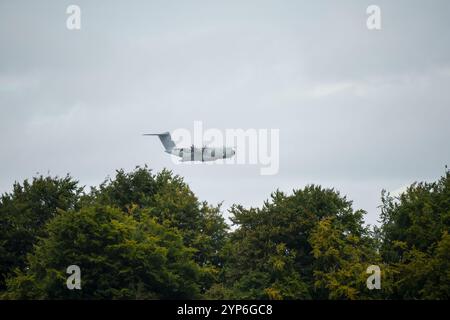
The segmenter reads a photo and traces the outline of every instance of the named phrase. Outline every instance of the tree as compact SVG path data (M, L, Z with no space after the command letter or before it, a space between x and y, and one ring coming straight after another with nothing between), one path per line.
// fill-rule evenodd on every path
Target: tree
M382 198L382 219L381 236L382 242L381 253L385 261L390 264L395 272L394 283L394 291L390 298L417 299L448 299L450 295L450 275L448 271L450 260L449 232L450 228L450 172L446 171L445 175L439 181L431 183L413 183L406 192L395 198L384 192Z
M181 177L165 169L155 174L146 166L144 167L136 167L134 171L126 173L122 170L117 170L115 178L106 180L97 188L93 188L89 196L83 200L87 203L97 203L116 207L125 212L132 213L135 218L139 220L142 213L155 218L158 223L179 230L185 245L194 249L194 260L208 271L202 275L202 291L207 290L217 279L217 275L222 263L219 253L226 240L228 227L220 211L220 206L212 206L205 202L200 202Z
M450 172L435 183L414 183L401 195L395 198L382 192L381 227L372 229L363 222L364 210L354 210L351 202L334 190L311 185L288 194L276 190L261 208L246 208L235 203L230 210L234 231L230 232L221 214L221 207L199 201L182 178L167 170L154 174L146 166L127 173L119 169L114 178L107 180L86 194L71 177L36 177L31 182L15 183L12 191L0 197L0 297L10 299L165 299L188 298L251 299L450 299ZM82 290L68 290L66 267L77 264L81 269ZM381 290L369 290L366 285L369 265L378 265L381 270Z
M225 254L228 258L225 263L221 277L227 292L231 292L231 297L292 299L307 298L327 298L321 292L314 289L314 263L313 248L310 242L310 236L320 221L328 217L334 217L341 226L343 232L347 232L359 238L365 231L362 225L363 210L353 211L351 203L332 189L324 189L318 186L310 185L301 190L294 190L293 194L288 196L281 192L277 191L271 196L271 202L267 201L261 209L257 208L246 209L236 204L230 211L233 215L231 219L237 228L230 236L230 242L226 249ZM220 295L216 286L214 293Z
M139 221L121 210L106 206L90 206L77 211L73 210L61 213L49 222L46 228L47 236L39 241L32 254L28 254L28 267L23 271L18 270L16 276L7 280L8 289L5 298L14 299L32 298L37 299L156 299L198 298L200 291L199 281L203 270L192 260L193 250L184 246L181 235L174 229L162 226L149 216L142 214ZM66 286L66 268L72 264L81 267L81 290L69 290Z
M155 218L158 222L178 229L182 233L184 244L197 249L196 260L203 265L210 264L218 266L219 262L218 252L224 243L228 226L225 222L220 212L220 206L215 207L203 202L199 202L197 198L180 176L176 175L165 169L155 175L146 167L137 167L134 171L126 173L122 170L118 170L114 179L105 180L98 189L93 187L90 195L84 201L88 203L97 203L117 207L125 212L132 212L138 220L141 211Z
M391 288L391 284L389 280L389 268L381 263L381 260L375 249L373 241L369 236L369 230L365 235L361 236L344 232L342 226L337 222L335 217L330 217L322 220L317 224L310 237L310 242L313 249L314 263L314 285L321 297L326 297L330 299L381 299ZM368 290L366 282L368 277L367 268L371 265L377 265L381 270L381 277L383 281L381 290Z
M11 193L6 193L1 196L0 201L0 290L5 289L5 278L16 268L23 268L25 265L26 256L31 250L37 239L45 234L44 225L52 218L58 214L58 209L67 210L79 208L79 200L82 192L82 188L78 186L78 182L68 175L62 178L58 177L45 177L41 175L32 179L32 181L25 180L22 184L16 182Z

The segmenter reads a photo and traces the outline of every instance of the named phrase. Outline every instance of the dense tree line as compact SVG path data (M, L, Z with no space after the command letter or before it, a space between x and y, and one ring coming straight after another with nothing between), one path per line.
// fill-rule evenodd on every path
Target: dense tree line
M146 167L138 167L132 172L117 171L114 177L87 191L72 177L38 177L15 184L11 192L3 194L0 199L0 299L177 299L181 298L234 299L450 299L450 174L448 170L437 183L414 183L402 194L395 198L383 191L381 199L381 225L373 228L362 223L365 211L353 209L352 202L335 190L313 185L286 194L276 190L261 208L245 208L236 204L229 210L234 227L230 229L222 216L220 207L199 201L182 178L166 170L155 174ZM81 268L82 290L68 290L66 267L77 264ZM369 290L366 283L368 277L367 268L371 265L379 266L381 273L381 289Z

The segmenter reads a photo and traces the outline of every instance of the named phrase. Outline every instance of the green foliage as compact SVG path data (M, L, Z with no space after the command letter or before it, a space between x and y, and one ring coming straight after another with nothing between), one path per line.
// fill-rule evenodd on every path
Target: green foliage
M401 195L397 199L384 192L382 199L382 224L381 235L382 239L381 254L385 261L391 264L395 272L394 281L394 291L390 298L419 299L448 299L450 295L450 275L449 271L450 255L449 237L450 221L450 173L447 171L445 176L441 178L438 182L413 184Z
M74 298L91 299L116 299L197 298L200 290L198 283L202 270L192 259L193 250L184 246L181 236L175 231L158 224L151 218L143 215L139 221L117 209L99 206L83 208L79 211L64 212L51 221L46 227L48 236L39 241L33 253L28 256L28 269L22 272L18 272L16 277L8 280L8 292L5 298L62 299ZM72 264L78 265L82 271L82 290L67 290L65 269Z
M337 222L336 218L332 217L321 220L313 231L310 238L310 242L313 248L312 252L315 259L314 264L314 285L321 298L338 299L378 299L382 297L384 293L388 291L390 287L387 275L388 270L387 266L383 266L379 258L371 240L367 235L361 237L353 234L344 232L342 226ZM368 275L366 271L369 265L379 265L382 271L383 286L381 291L376 290L370 291L367 287L366 282Z
M271 202L267 201L261 209L250 208L246 209L240 206L235 206L230 210L233 215L231 219L238 227L231 237L231 241L227 249L228 260L224 268L222 277L225 283L233 288L231 298L307 299L312 298L322 298L321 293L314 289L314 267L315 259L312 253L313 249L310 242L310 236L320 221L328 217L333 217L340 223L343 232L348 232L359 238L365 231L362 225L363 211L353 211L351 203L334 190L312 185L300 190L295 190L290 197L279 191L272 194Z
M82 189L76 184L79 183L68 176L63 178L55 177L46 177L40 176L35 178L30 183L27 179L21 184L15 182L12 192L3 194L0 199L0 290L5 289L5 278L12 273L14 268L21 268L25 267L26 256L30 251L37 238L45 234L43 227L48 221L57 215L57 210L60 209L64 210L77 209Z
M164 170L154 175L147 167L138 167L133 171L127 174L122 170L118 170L114 179L109 179L102 183L98 189L93 188L90 195L83 200L88 203L97 203L117 207L126 212L132 213L136 219L140 219L140 213L144 212L153 217L161 224L176 228L181 232L185 244L198 250L195 255L197 262L203 265L212 265L216 266L220 263L218 254L225 241L227 226L220 212L220 207L209 206L206 202L200 203L183 179L177 175L173 175L170 171Z
M117 171L115 176L87 193L70 177L36 177L31 182L15 183L12 192L0 196L0 297L6 299L168 299L191 298L226 299L450 299L450 172L435 183L418 183L411 185L405 193L396 198L382 192L381 227L371 229L363 224L364 210L354 210L351 202L334 190L311 185L287 195L279 191L274 192L261 208L246 208L235 204L230 210L234 230L230 231L222 216L220 207L200 202L183 179L167 170L154 174L146 167L138 167L131 172ZM68 290L66 268L71 265L81 266L82 290ZM366 284L369 265L378 265L381 270L381 290L369 290Z
M401 194L398 198L393 198L384 192L382 198L382 211L381 216L383 224L383 255L385 259L391 262L396 262L400 260L404 252L414 247L419 250L425 251L440 240L444 231L448 231L450 224L450 173L446 171L446 176L441 178L438 182L432 183L416 183L410 186L405 193ZM405 244L405 247L396 246L395 242L401 242Z

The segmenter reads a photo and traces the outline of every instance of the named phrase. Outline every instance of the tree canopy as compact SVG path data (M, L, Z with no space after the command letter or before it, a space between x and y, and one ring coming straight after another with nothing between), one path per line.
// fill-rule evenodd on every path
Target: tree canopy
M146 165L129 172L118 170L114 176L88 191L69 175L62 177L40 176L14 184L11 192L3 194L0 199L0 297L4 299L227 299L448 299L450 295L450 175L447 170L441 180L431 183L414 183L398 198L382 191L380 227L364 225L364 210L353 208L352 202L336 190L310 184L289 194L276 190L260 208L246 208L236 203L229 210L232 228L225 221L220 205L212 205L198 199L181 177L165 170L154 174ZM68 277L67 268L72 265L80 266L81 274L81 289L69 290L66 284ZM381 288L372 290L367 287L368 267L374 265L381 269Z

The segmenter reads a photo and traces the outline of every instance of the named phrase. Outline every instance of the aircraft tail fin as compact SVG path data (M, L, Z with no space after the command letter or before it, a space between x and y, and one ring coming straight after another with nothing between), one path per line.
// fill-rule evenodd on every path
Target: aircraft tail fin
M170 133L168 132L163 132L165 133L155 134L144 134L142 135L149 136L158 136L166 151L168 152L172 151L175 147L175 144L171 138Z

